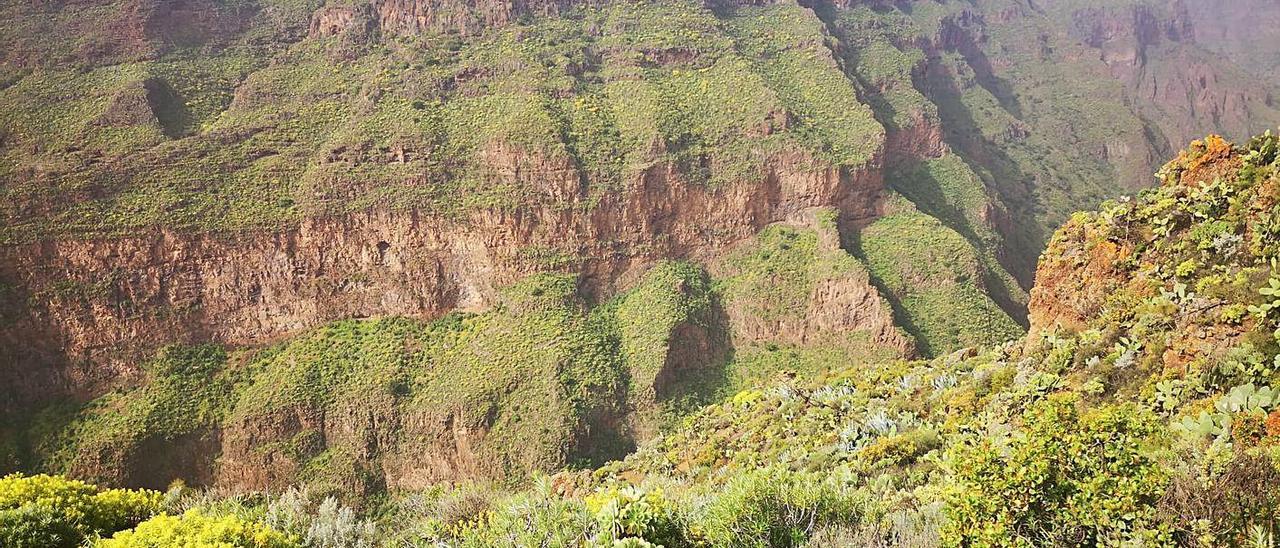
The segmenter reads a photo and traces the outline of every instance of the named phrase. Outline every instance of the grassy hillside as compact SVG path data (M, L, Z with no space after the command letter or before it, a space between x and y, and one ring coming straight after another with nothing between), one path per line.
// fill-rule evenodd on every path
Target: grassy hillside
M581 460L621 455L631 446L630 434L616 422L624 418L629 398L657 413L656 378L677 386L685 377L708 377L696 364L681 364L689 370L671 371L666 359L677 326L706 330L711 338L723 328L711 323L715 297L697 268L674 263L655 267L637 288L609 303L589 309L579 297L573 276L535 276L507 289L501 309L478 315L456 314L431 322L401 318L341 321L269 348L226 351L216 346L170 347L145 366L146 377L140 385L82 404L52 405L31 418L26 447L30 465L110 481L163 487L169 479L205 477L217 465L225 473L245 473L264 488L294 480L341 492L369 492L385 488L386 482L409 481L384 468L421 451L460 461L438 472L518 479L530 471L552 469ZM440 434L433 420L474 432L457 447L444 447L429 438ZM157 474L150 464L156 449L167 451L169 471ZM284 460L283 477L256 477L254 465L278 469ZM222 462L213 462L219 447L201 444L222 437ZM369 435L383 440L375 450L365 446Z
M798 6L736 9L723 15L687 1L572 9L559 17L532 20L464 40L425 37L357 43L357 36L313 37L294 42L263 40L255 31L269 22L251 18L250 28L213 52L176 48L145 60L89 68L53 64L25 70L0 92L4 108L3 185L10 216L1 241L12 242L59 235L121 234L155 224L194 230L278 227L306 217L378 207L417 208L439 215L462 215L473 209L531 207L538 197L530 182L494 172L492 155L507 149L534 173L571 169L596 193L610 192L649 166L672 163L693 179L712 185L759 178L764 158L781 149L800 148L837 167L860 168L874 156L884 133L833 60L819 19Z

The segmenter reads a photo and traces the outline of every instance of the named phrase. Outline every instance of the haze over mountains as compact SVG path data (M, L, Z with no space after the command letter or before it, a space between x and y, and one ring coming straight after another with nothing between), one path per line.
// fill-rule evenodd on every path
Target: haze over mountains
M6 2L0 10L0 283L0 470L43 470L127 486L162 488L174 479L247 491L305 484L360 495L473 479L523 480L531 473L618 459L696 410L790 371L806 379L836 368L994 347L1023 335L1037 260L1053 232L1075 212L1156 184L1153 174L1191 140L1216 132L1240 141L1280 124L1280 3L1264 0L683 1L185 0Z

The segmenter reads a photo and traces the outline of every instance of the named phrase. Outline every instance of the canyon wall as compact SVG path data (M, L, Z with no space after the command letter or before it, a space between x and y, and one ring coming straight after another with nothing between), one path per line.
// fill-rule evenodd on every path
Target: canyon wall
M1244 138L1266 128L1257 127L1259 119L1273 118L1275 107L1273 95L1274 80L1265 77L1274 67L1260 62L1254 51L1272 48L1275 41L1257 22L1280 16L1276 4L1237 2L1187 2L1183 0L1171 0L1161 3L1140 3L1119 7L1094 7L1072 11L1072 35L1096 50L1116 79L1124 82L1147 108L1146 115L1171 144L1188 142L1204 135L1207 125L1233 138ZM1233 40L1245 40L1251 44L1246 48Z
M236 488L280 488L305 474L307 463L339 450L355 463L343 480L351 491L410 486L558 467L607 435L652 433L658 398L698 387L687 373L712 374L727 361L761 355L767 374L794 365L779 358L819 348L825 361L911 356L926 347L924 324L960 333L951 320L987 314L1017 332L1037 256L1054 227L1077 209L1147 186L1163 149L1211 130L1242 134L1278 120L1269 91L1240 68L1207 57L1199 42L1229 33L1200 6L1141 1L1102 8L1022 0L889 2L693 1L673 13L622 9L557 20L566 9L607 2L411 0L301 4L85 0L75 4L102 24L54 6L30 13L6 4L12 48L0 54L0 185L5 199L0 268L0 414L24 419L66 401L99 414L116 396L155 381L143 367L165 345L207 343L248 350L225 365L230 371L262 345L290 343L338 320L405 316L422 319L502 309L502 289L540 272L575 273L581 309L611 302L667 259L688 259L720 283L739 274L732 263L772 225L818 233L818 250L801 265L769 263L755 294L711 306L706 318L678 320L651 336L662 356L628 374L637 387L629 408L570 409L560 375L580 348L544 357L543 370L509 378L479 368L459 376L501 378L495 390L413 408L393 381L343 401L297 402L220 417L172 439L148 435L79 452L70 469L111 482L160 487L173 476ZM535 448L494 434L507 419L545 414L554 433ZM802 271L813 277L783 311L764 294ZM1086 312L1048 309L1033 297L1033 327ZM1082 293L1055 306L1096 308L1103 295ZM936 351L953 351L983 339L952 334ZM502 398L547 400L561 407L530 410ZM1041 269L1049 287L1074 283L1062 271ZM551 347L580 336L537 332ZM682 279L675 301L697 293ZM459 382L432 378L424 392ZM1246 59L1240 47L1223 44L1221 52ZM0 435L28 427L0 421ZM836 212L829 228L814 211ZM236 220L200 218L234 210ZM516 367L486 353L482 363ZM84 36L68 46L49 37ZM166 121L188 116L173 132Z
M875 217L884 185L878 164L853 173L826 167L797 152L772 159L766 178L715 190L691 184L671 165L652 168L584 215L579 211L585 196L574 177L540 173L523 174L546 185L541 207L481 211L461 220L449 220L408 211L372 211L347 217L311 219L294 228L269 233L191 234L159 229L120 239L50 241L4 248L0 279L4 282L6 319L0 333L8 359L0 374L12 389L4 391L6 409L64 394L89 397L137 372L134 366L157 347L174 342L214 341L232 345L256 345L339 318L399 315L432 317L454 309L482 310L495 304L496 289L547 267L539 251L569 256L568 268L582 273L585 294L606 297L655 261L664 258L709 258L769 224L795 218L811 207L835 207L849 230Z

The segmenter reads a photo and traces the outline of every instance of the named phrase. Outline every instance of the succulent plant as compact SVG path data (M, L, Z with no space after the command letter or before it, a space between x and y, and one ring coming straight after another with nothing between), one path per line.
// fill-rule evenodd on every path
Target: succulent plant
M894 419L890 417L886 411L882 409L878 409L869 413L864 422L866 430L880 436L891 434L897 430L897 423Z
M1217 400L1214 407L1221 413L1239 413L1243 412L1268 411L1280 404L1280 390L1265 386L1257 387L1252 383L1234 387L1231 391Z
M1230 433L1231 420L1229 415L1221 413L1210 413L1203 411L1196 417L1185 417L1172 425L1173 429L1195 437L1212 437L1225 439Z
M959 381L955 374L949 373L943 373L932 380L932 386L935 392L942 392L957 385Z
M857 389L851 385L845 384L830 386L824 386L812 392L810 396L813 401L820 404L835 407L848 403L857 395Z
M906 375L899 379L897 383L897 387L900 392L905 393L913 392L918 384L917 379L915 375Z
M1269 279L1268 285L1259 290L1259 294L1269 298L1261 304L1250 306L1249 311L1254 314L1259 321L1267 321L1271 318L1273 310L1280 309L1280 279L1274 276Z
M1176 380L1171 379L1158 382L1155 387L1156 393L1154 397L1154 404L1159 410L1167 412L1173 411L1176 407L1182 403L1182 396L1184 389L1183 383Z

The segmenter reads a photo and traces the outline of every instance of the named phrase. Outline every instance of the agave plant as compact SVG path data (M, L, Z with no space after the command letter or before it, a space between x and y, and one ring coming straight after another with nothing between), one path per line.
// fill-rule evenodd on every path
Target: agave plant
M859 424L855 423L849 423L842 428L839 437L838 446L840 450L849 453L854 453L866 446L869 441L869 437L865 436Z
M917 377L913 374L909 374L898 379L897 384L898 391L901 393L909 393L914 391L917 385Z
M953 373L944 373L934 378L931 383L935 392L942 392L958 385L958 378Z
M1249 546L1252 548L1274 548L1276 545L1276 538L1272 531L1265 527L1260 525L1255 525L1250 529L1249 536Z
M850 385L844 384L834 386L828 385L815 390L811 393L810 397L814 402L831 407L838 407L854 399L857 395L857 389Z
M886 411L881 408L868 414L864 424L866 430L880 436L891 434L897 431L897 423L894 419L890 417Z

